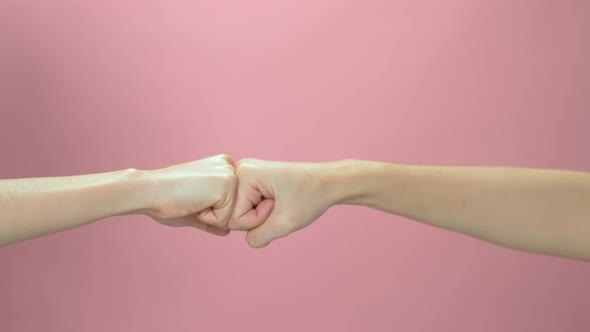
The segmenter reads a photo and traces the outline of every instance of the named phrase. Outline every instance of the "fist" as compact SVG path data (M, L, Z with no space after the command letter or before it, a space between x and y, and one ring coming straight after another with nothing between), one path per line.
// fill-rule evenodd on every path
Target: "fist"
M322 192L323 183L322 179L321 164L276 162L247 159L241 161L236 168L236 173L239 181L235 208L229 223L229 228L237 230L248 230L246 239L251 247L256 248L267 246L270 242L307 226L321 216L332 204L328 196Z
M237 185L237 180L234 170L234 163L229 155L219 155L213 157L147 172L151 183L149 194L150 207L147 214L160 223L171 226L192 226L217 235L226 235L229 231L226 226L233 210Z

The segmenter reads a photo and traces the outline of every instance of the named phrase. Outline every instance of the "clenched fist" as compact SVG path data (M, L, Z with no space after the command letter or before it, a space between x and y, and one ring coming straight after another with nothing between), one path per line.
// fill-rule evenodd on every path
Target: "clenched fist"
M237 182L232 159L226 155L219 155L213 157L152 171L147 171L148 177L152 183L149 193L150 208L145 212L160 223L171 226L193 226L217 235L224 235L228 233L227 223L233 211Z
M246 239L250 246L255 248L264 247L277 238L283 237L310 224L324 213L334 203L334 197L324 190L323 176L327 170L322 164L276 162L248 159L241 161L236 168L236 172L239 182L235 208L229 223L229 228L237 230L248 230Z

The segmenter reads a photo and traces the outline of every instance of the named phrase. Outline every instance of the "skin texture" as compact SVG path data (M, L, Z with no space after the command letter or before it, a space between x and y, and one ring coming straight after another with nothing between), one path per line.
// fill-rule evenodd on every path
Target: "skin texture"
M0 246L72 228L113 216L128 214L144 214L167 226L189 226L201 229L217 235L226 235L229 231L215 226L226 224L232 212L237 182L234 171L233 161L226 154L152 171L140 171L133 169L107 173L67 177L4 180L0 180Z
M340 204L363 205L508 247L535 253L554 255L590 261L590 173L568 171L493 167L446 167L401 165L367 161L349 160L327 163L293 163L245 159L235 166L228 155L220 155L152 171L125 170L116 172L70 177L6 180L0 181L0 246L75 227L113 216L127 214L144 214L167 226L192 226L217 235L226 235L230 229L247 231L246 239L251 247L260 248L311 224L331 207Z
M257 248L267 246L272 240L282 237L307 226L319 217L334 203L330 191L323 189L320 182L321 177L318 172L322 168L316 164L275 162L247 159L241 161L237 167L236 171L239 181L237 201L234 213L229 223L229 228L237 230L249 230L246 238L251 247Z
M505 246L525 251L586 260L590 260L590 174L568 171L489 167L446 167L401 165L352 160L321 164L283 163L247 159L238 165L239 191L235 210L228 226L233 229L248 229L247 242L254 248L264 247L274 240L306 227L332 206L339 204L363 205ZM267 199L258 204L262 196Z

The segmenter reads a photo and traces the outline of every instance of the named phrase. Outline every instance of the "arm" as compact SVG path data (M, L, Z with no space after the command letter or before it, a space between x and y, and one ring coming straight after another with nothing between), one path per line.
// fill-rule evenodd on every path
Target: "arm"
M230 228L251 229L246 239L254 247L264 247L273 240L309 225L331 206L338 204L350 204L363 205L406 217L438 227L462 233L498 244L526 251L590 260L590 174L564 171L506 168L472 167L440 167L399 165L375 162L349 160L323 164L281 163L247 160L238 167L240 186L234 216L230 222ZM258 196L251 190L243 193L242 182L264 189ZM258 204L257 196L271 198L267 204ZM295 209L296 206L305 206L305 209Z
M231 214L235 177L231 160L226 156L218 156L193 162L152 171L140 171L131 169L107 173L65 177L6 180L0 180L0 246L72 228L113 216L138 213L147 215L166 225L175 226L193 226L220 235L228 234L225 230L212 226L207 226L204 221L211 225L222 224Z
M139 211L147 207L138 193L144 185L141 172L132 169L121 171L101 174L67 177L25 179L5 180L0 180L0 244L5 244L40 236L86 224L94 221L112 216Z
M451 167L411 166L359 161L347 161L326 166L339 171L329 173L326 177L340 195L334 199L336 203L364 205L442 228L458 232L501 245L525 251L584 259L590 259L590 174L567 171L489 167Z

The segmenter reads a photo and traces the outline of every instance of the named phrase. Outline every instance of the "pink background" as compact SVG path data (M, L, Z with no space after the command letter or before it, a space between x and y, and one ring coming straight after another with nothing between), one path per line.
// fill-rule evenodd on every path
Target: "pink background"
M285 160L325 161L351 157L406 163L464 165L505 165L590 170L590 3L586 1L456 1L335 1L267 0L153 1L1 0L0 11L0 178L50 176L106 171L130 167L149 169L225 152L235 156ZM249 250L240 232L221 239L190 229L169 229L140 217L123 217L0 249L0 331L547 331L584 331L590 329L590 264L520 253L360 207L336 207L310 227L262 250Z

